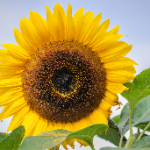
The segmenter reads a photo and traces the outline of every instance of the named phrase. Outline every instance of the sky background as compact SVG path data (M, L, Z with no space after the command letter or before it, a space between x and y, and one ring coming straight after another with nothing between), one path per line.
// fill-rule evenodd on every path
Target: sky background
M68 3L72 4L73 15L79 8L84 7L84 13L88 11L92 11L96 15L102 12L102 18L101 22L105 21L106 19L110 18L110 24L109 29L111 29L117 25L120 25L119 33L121 34L128 35L128 37L124 36L121 40L133 45L131 52L126 56L137 62L139 64L135 67L138 75L143 69L149 68L150 64L150 18L150 0L56 0L15 0L0 0L0 44L9 43L13 44L17 44L14 37L13 28L19 28L20 17L29 17L29 13L31 9L37 12L45 18L46 18L46 13L44 5L46 5L53 11L54 6L57 2L61 4L65 11L66 11ZM113 146L113 145L98 138L94 136L94 145L96 150L99 150L100 147L109 146ZM10 122L11 118L3 120L5 121L0 123L0 132L6 132ZM116 111L116 107L112 108L113 112L111 117L115 116L121 113L121 109ZM125 105L127 101L120 96L119 95L120 101ZM76 150L79 150L79 144L76 143ZM87 147L85 148L81 148L81 150L91 150ZM1 106L0 111L1 113L2 108ZM123 106L120 107L123 108Z

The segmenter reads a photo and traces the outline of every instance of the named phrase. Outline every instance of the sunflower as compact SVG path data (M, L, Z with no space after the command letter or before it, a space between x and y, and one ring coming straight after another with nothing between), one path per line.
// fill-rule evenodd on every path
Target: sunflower
M115 27L109 31L107 31L110 21L109 19L100 24L102 13L98 14L94 18L94 14L90 11L83 14L84 8L79 9L72 18L72 9L69 3L66 14L60 4L56 3L53 14L46 5L46 20L43 19L38 13L31 10L30 13L29 19L23 17L20 21L20 31L15 28L14 33L18 45L8 44L1 45L6 49L0 49L0 106L5 106L0 114L0 119L4 119L13 116L13 118L8 128L7 132L12 130L21 125L25 126L26 132L25 136L33 136L48 130L63 129L71 131L76 131L93 124L99 123L108 124L108 119L110 115L111 106L119 104L117 94L118 94L128 89L122 84L133 79L134 79L135 68L132 66L137 64L136 62L124 56L131 50L132 46L122 41L118 40L125 35L118 34L119 26Z

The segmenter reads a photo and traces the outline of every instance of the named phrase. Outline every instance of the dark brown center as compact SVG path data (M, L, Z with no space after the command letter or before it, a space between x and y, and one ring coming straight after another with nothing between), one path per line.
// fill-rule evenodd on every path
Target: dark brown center
M52 122L66 122L75 122L90 115L96 108L98 108L101 101L103 99L106 88L106 74L100 59L95 52L94 53L91 49L76 42L70 41L58 41L45 46L34 54L31 59L26 62L25 69L22 75L22 86L25 98L27 100L28 104L32 110L36 111L40 116Z

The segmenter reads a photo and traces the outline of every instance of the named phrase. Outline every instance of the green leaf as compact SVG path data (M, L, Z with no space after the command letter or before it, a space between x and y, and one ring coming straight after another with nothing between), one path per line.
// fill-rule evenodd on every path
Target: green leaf
M134 80L132 81L134 82L128 82L124 84L124 85L130 89L130 90L123 92L124 93L120 94L128 100L131 111L132 111L136 104L143 98L149 95L150 95L150 68L146 69L136 76Z
M98 135L98 133L100 133L106 130L107 128L107 126L103 124L96 124L89 126L81 130L75 132L71 132L66 130L62 130L62 129L51 131L43 132L37 136L34 136L26 137L19 149L20 150L28 149L29 150L43 150L55 147L56 146L63 142L64 140L69 139L75 139L73 138L79 139L87 143L94 150L93 143L93 139L94 135Z
M132 115L132 119L133 125L137 125L144 122L148 122L149 121L150 123L150 95L144 98L139 102L138 103L133 110Z
M85 142L94 150L93 142L93 138L95 135L99 135L98 134L103 132L106 131L107 127L105 124L95 124L93 125L83 129L70 134L67 138L76 138L81 140Z
M113 148L109 147L105 147L100 149L101 150L128 150L130 149L122 148Z
M132 148L150 148L150 136L145 136L147 137L142 137L144 138L140 139L134 143L131 147Z
M116 148L106 147L104 148L99 149L102 150L149 150L149 147L148 149L146 148L138 148L132 149L120 148Z
M120 119L120 115L118 115L112 118L112 120L117 124L118 124Z
M120 134L119 129L110 119L109 122L109 129L108 127L106 135L104 131L102 134L98 134L99 137L103 139L107 140L117 146L119 146L120 139L121 135ZM123 138L122 147L125 145L126 141L127 141L125 137Z
M133 143L136 141L140 134L141 133L137 133L133 134Z
M129 111L129 103L127 103L124 107L121 112L120 119L118 125L119 129L121 130L127 123L129 119L130 112Z
M6 133L0 133L0 141L6 137L7 136Z
M142 123L136 126L137 127L141 129L143 129L147 126L149 122L144 122L146 123ZM150 131L150 126L149 128L145 131Z
M139 101L135 107L134 108L132 114L132 126L136 126L142 123L146 122L150 122L150 95L144 98L140 101ZM126 124L126 125L123 130L123 133L127 131L129 128L129 124Z
M59 130L49 131L43 132L37 136L30 136L26 137L22 144L19 148L19 150L43 150L55 147L56 146L63 142L66 138L71 132L66 130L58 129Z
M0 142L0 150L17 150L21 143L24 137L25 131L25 130L24 126L21 126L19 127L12 131L13 132L4 137Z

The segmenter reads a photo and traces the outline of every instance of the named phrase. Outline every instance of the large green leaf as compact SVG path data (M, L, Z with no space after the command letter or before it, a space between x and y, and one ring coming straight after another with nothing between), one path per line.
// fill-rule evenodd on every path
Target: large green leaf
M138 103L133 110L132 115L132 121L134 125L140 124L141 123L150 121L150 95L144 98L139 102Z
M111 119L118 125L120 119L120 115L118 115L112 118Z
M146 123L142 123L136 126L137 127L141 129L143 129L147 126L149 122L144 122ZM150 133L150 127L145 131L149 131Z
M130 149L122 148L115 148L109 147L105 147L100 149L101 150L128 150Z
M118 125L119 129L121 130L127 123L129 119L129 113L130 115L129 108L129 103L127 103L124 107L121 112L120 119Z
M120 136L119 128L114 124L112 120L109 120L109 128L107 129L107 133L103 132L104 133L97 135L101 138L107 140L117 146L119 146L120 139L121 135ZM125 137L123 138L122 147L125 145L126 141L127 141Z
M125 86L129 88L129 90L122 93L121 95L126 98L129 102L129 104L132 111L134 107L142 98L143 98L149 95L150 95L150 68L149 68L147 69L146 69L136 76L134 80L132 81L134 82L128 82L124 84Z
M58 145L66 139L66 138L71 132L66 130L58 129L59 130L49 131L43 132L37 136L30 136L26 137L22 144L19 148L19 150L43 150L48 149L54 147Z
M132 149L120 148L116 148L106 147L104 148L99 149L102 150L149 150L149 148L138 148Z
M62 130L62 129L51 131L43 132L37 136L34 136L26 137L19 149L20 150L28 149L29 150L43 150L51 148L56 146L63 142L66 139L70 139L74 138L82 140L88 144L94 150L93 143L93 139L94 135L96 135L106 130L107 128L107 126L103 124L95 124L90 126L89 126L81 130L75 132L71 132L66 130Z
M147 137L142 137L144 138L140 139L134 143L131 147L132 148L149 148L150 150L150 136L145 136Z
M24 137L25 131L25 130L24 126L21 126L19 127L12 131L13 132L4 137L0 142L0 150L17 150L21 143Z
M7 134L6 136L6 133L0 133L0 141L5 138L6 138Z
M98 134L103 132L106 131L107 127L106 125L102 124L97 124L93 125L83 129L70 134L67 138L72 138L70 139L75 138L76 138L81 140L85 142L94 150L93 142L93 138L95 135L99 135Z
M136 105L133 110L132 115L132 126L136 126L142 123L146 122L150 122L150 95L144 98L136 104ZM129 124L128 124L124 127L123 132L126 132L129 128Z

